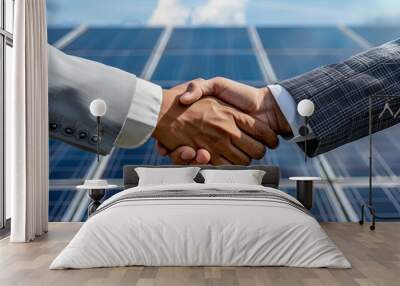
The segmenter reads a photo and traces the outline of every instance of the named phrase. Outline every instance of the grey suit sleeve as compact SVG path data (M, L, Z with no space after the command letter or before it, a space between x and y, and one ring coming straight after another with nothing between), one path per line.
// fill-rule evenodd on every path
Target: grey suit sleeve
M103 99L107 104L107 112L102 121L103 133L100 146L100 151L103 155L109 153L115 142L126 120L135 91L136 77L124 71L95 62L72 56L67 55L48 45L49 69L49 120L50 136L89 151L96 152L96 122L89 110L90 102L97 98Z
M315 105L315 111L310 120L310 126L316 138L307 145L307 155L314 156L331 150L368 135L369 111L369 95L377 94L384 95L398 95L399 99L392 99L389 104L395 115L398 110L397 117L386 116L377 120L385 105L386 99L373 99L373 133L394 125L400 122L400 39L399 39L354 56L341 63L321 67L302 75L280 82L283 87L287 89L297 103L306 98L311 99ZM298 144L304 151L304 143Z

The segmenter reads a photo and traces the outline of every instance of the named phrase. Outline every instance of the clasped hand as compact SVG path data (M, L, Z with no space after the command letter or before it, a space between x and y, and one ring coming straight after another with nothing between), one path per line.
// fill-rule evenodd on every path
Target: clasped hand
M277 147L279 142L278 135L286 135L291 133L290 127L269 89L253 87L221 77L217 77L208 80L198 79L185 83L163 92L163 97L157 125L152 136L158 140L157 147L159 153L164 156L169 155L175 164L207 164L220 165L224 164L247 165L254 159L259 159L263 158L267 147L273 149Z

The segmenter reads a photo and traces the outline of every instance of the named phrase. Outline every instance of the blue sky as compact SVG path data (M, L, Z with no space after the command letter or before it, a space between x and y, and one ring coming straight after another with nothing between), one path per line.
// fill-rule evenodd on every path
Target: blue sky
M214 25L218 26L251 24L258 25L332 25L336 24L359 25L374 25L378 24L391 25L400 25L400 0L263 0L133 0L48 0L48 24L52 26L75 26L80 24L105 26L109 25L118 26L151 25L158 25L171 24L187 26L196 25Z

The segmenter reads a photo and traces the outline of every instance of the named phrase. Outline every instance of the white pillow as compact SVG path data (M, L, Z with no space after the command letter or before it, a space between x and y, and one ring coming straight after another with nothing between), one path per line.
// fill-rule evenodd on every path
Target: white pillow
M205 183L229 183L240 184L257 185L261 185L264 176L266 172L261 170L218 170L210 169L208 170L204 170L200 171L205 180Z
M135 170L139 177L138 186L153 185L178 184L191 183L195 183L194 179L201 168L195 167L169 168L156 168L137 167Z

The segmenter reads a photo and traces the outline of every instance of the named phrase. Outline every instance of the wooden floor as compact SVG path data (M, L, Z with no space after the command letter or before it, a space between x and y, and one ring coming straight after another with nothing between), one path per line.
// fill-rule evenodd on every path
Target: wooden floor
M353 268L348 270L332 269L310 269L279 267L132 267L77 270L48 270L48 266L54 258L74 235L81 225L80 223L51 223L49 233L35 242L27 244L10 244L7 237L0 241L0 286L35 285L69 286L82 285L138 285L142 286L159 285L175 286L182 285L225 285L229 286L240 285L250 286L273 285L347 285L381 285L385 286L400 285L400 223L378 223L376 232L371 232L367 225L361 226L354 223L323 223L323 227L344 253L352 264Z

